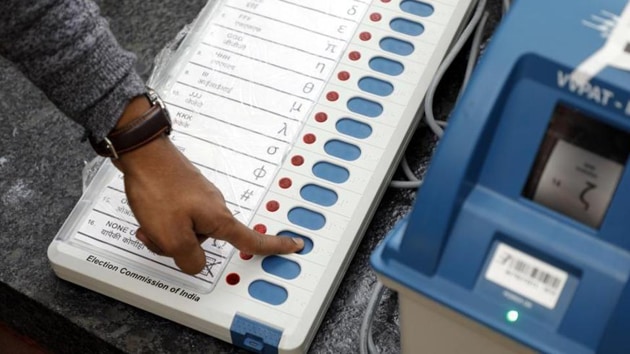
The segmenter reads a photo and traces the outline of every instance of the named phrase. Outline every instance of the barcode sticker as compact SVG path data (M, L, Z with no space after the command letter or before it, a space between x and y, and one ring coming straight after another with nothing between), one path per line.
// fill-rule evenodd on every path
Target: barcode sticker
M485 278L491 281L533 301L549 309L554 309L568 279L568 273L505 244L500 243L496 248L485 274Z

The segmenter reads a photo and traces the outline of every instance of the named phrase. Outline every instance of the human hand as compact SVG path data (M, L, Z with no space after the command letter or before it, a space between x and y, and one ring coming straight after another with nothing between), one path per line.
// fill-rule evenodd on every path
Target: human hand
M168 137L162 136L140 148L124 154L113 163L123 172L126 195L130 206L140 226L135 236L155 253L173 258L177 266L186 273L195 274L201 271L206 263L206 257L201 245L208 237L225 240L244 253L258 255L296 252L304 247L303 239L287 237L263 235L249 228L234 218L227 206L221 193L173 144Z

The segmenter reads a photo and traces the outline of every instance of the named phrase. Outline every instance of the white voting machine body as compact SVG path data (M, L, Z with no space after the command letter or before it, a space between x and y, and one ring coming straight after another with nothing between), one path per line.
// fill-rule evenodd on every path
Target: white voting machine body
M127 203L121 174L108 162L103 165L50 246L49 257L57 276L255 352L306 352L417 122L415 117L431 79L469 11L471 0L414 1L410 0L225 0L207 4L179 47L158 68L152 84L165 101L173 121L172 141L222 192L235 217L262 233L303 237L306 246L300 253L280 256L245 256L224 242L209 240L203 244L208 260L203 272L193 277L180 272L171 259L155 255L133 236L138 225Z

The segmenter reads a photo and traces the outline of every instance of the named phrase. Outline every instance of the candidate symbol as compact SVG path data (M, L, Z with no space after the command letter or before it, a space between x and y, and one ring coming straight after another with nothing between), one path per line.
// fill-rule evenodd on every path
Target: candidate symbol
M586 194L590 191L597 188L597 185L591 182L587 181L586 186L582 191L579 197L581 202L582 202L585 211L588 211L590 204L586 199Z

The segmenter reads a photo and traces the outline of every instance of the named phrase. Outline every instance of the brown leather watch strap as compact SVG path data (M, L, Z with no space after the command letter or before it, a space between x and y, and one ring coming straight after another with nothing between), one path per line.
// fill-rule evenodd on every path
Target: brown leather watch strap
M135 119L121 128L113 130L103 141L97 142L91 137L90 142L97 154L107 157L117 158L122 154L133 150L153 140L164 133L169 134L171 130L171 121L164 107L160 104L154 104L146 113L140 117Z

